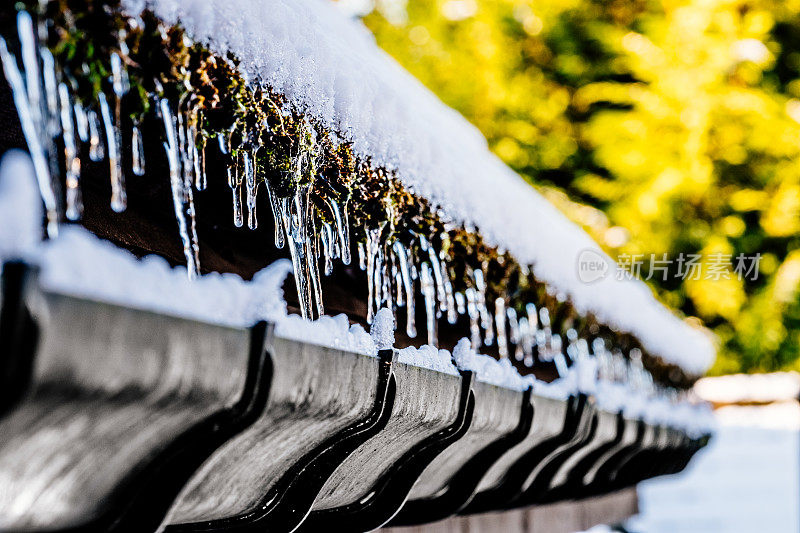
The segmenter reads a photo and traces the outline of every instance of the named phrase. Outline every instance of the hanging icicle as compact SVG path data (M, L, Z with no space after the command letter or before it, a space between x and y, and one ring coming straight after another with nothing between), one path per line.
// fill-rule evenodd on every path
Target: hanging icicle
M132 169L134 174L138 176L143 176L145 173L145 158L144 149L141 130L137 123L132 126L131 137Z
M368 289L368 311L367 322L371 324L374 315L377 311L379 303L381 286L379 274L380 270L380 239L382 228L369 229L367 233L366 252L366 265Z
M110 109L105 94L101 93L98 96L103 124L106 134L106 144L108 148L108 158L110 171L111 191L111 199L110 204L112 209L116 212L121 212L125 210L127 206L127 198L125 186L125 182L119 150L120 146L120 134L113 122Z
M276 196L268 180L265 180L264 183L268 197L274 222L274 243L277 249L282 249L285 244L285 231L282 218L280 214L279 200Z
M477 303L478 299L477 293L475 289L470 287L465 290L467 315L469 315L470 323L470 334L471 346L474 351L479 350L481 345L481 334L479 321L480 319L480 314Z
M49 144L43 143L42 132L43 126L41 122L41 102L33 103L31 99L31 92L36 95L39 88L29 91L18 66L16 58L9 52L5 40L0 36L0 54L6 79L10 85L14 102L31 157L39 189L45 208L47 232L48 236L52 238L56 237L58 233L59 212L57 198L57 188L50 170L50 157L46 150ZM33 29L30 17L24 10L18 14L18 22L21 39L23 34L27 35L26 39L30 40ZM27 70L25 76L29 83L39 84L38 75L32 76ZM24 54L31 54L30 50L23 46Z
M393 245L393 249L398 261L398 265L403 291L405 293L406 311L406 332L409 337L414 338L417 334L415 323L415 296L414 283L410 273L408 252L405 247L399 241L395 241Z
M89 143L89 123L85 109L77 99L73 102L73 111L75 119L76 130L81 142L85 143Z
M199 191L204 191L207 187L206 162L206 139L201 135L197 135L198 139L193 146L195 167L195 188Z
M191 185L185 182L182 170L183 164L178 145L178 120L173 113L167 100L163 98L159 100L159 107L167 140L163 144L168 160L173 205L185 256L189 278L194 279L200 273L199 246L196 231L194 206Z
M80 187L81 162L79 157L72 114L71 96L67 84L61 83L58 88L62 131L61 135L63 139L66 176L66 217L73 221L80 219L83 210Z
M89 159L94 162L99 162L103 160L105 156L105 148L100 133L101 127L99 118L94 110L89 110L87 113L89 132Z
M436 311L436 294L434 284L434 280L431 273L431 269L428 263L424 262L421 266L420 275L420 280L421 290L425 304L427 334L428 344L434 346L438 346Z
M246 149L241 151L243 164L245 189L246 193L246 197L248 228L254 231L258 226L256 206L257 190L258 184L256 180L256 175L254 151Z
M486 304L486 284L482 270L478 269L473 271L473 278L476 289L476 304L481 322L481 326L484 331L484 337L483 341L486 346L491 346L494 341L493 321Z
M495 324L497 335L497 341L498 351L501 358L508 358L508 341L506 335L506 321L505 302L503 298L497 298L495 301L495 311L494 315L495 319Z
M316 318L324 313L317 260L317 252L314 244L316 239L315 216L310 207L310 185L299 186L293 197L281 199L281 213L294 269L294 273L302 317L309 319Z
M344 265L349 265L351 262L350 239L349 232L349 221L347 211L347 203L346 201L340 205L338 201L333 198L329 198L328 201L334 216L336 233L337 233L340 252L341 260Z

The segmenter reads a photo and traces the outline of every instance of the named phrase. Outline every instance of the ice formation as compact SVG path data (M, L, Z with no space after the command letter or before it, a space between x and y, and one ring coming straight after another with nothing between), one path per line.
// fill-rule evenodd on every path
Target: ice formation
M192 37L222 54L231 52L242 60L242 69L250 82L268 85L353 143L356 152L387 168L396 169L404 185L441 208L450 219L478 229L487 242L510 251L521 263L533 265L534 274L569 297L580 313L592 312L602 322L636 336L648 350L692 373L702 373L713 361L714 348L707 333L684 323L656 301L648 288L641 281L618 280L613 266L610 275L592 284L581 283L576 274L576 263L581 252L589 249L613 265L588 235L558 212L553 206L489 152L484 137L459 114L448 108L378 47L366 29L324 0L123 0L123 7L133 15L148 7L168 23L181 23Z
M613 266L607 276L587 285L576 274L579 257L588 251L612 265L592 240L490 152L479 132L437 98L377 47L369 31L324 0L122 0L123 9L133 17L150 8L166 23L184 25L189 36L222 56L230 52L241 60L241 72L252 86L263 85L287 97L291 104L351 144L358 157L395 172L406 189L428 200L444 219L478 230L488 244L506 250L582 314L592 313L600 322L635 336L648 351L684 368L689 374L700 374L710 365L715 350L707 332L685 324L657 302L644 283L617 276ZM128 204L122 160L120 102L131 89L125 65L118 52L110 54L111 91L98 94L97 102L85 110L60 77L51 52L38 42L36 23L25 10L18 12L19 59L12 54L0 38L0 55L30 150L51 237L58 233L60 183L55 178L56 135L62 139L66 195L65 218L75 220L81 216L81 143L88 144L91 161L108 160L112 209L122 212ZM455 294L445 263L436 248L420 236L420 248L426 256L414 259L399 241L387 248L379 245L379 230L371 229L361 250L368 281L368 323L380 307L406 308L406 334L415 337L415 283L421 290L428 344L436 346L439 319L455 323L458 314L469 314L471 347L496 344L501 356L509 356L509 342L517 359L531 365L534 345L541 351L536 309L521 317L500 298L487 305L485 280L480 269L471 273L472 288ZM310 213L309 185L300 186L290 198L278 198L265 182L276 229L275 246L287 247L292 260L303 317L313 318L324 314L318 256L324 256L324 274L331 273L334 259L350 264L350 232L346 202L325 198L334 222L324 222ZM204 137L197 135L198 113L155 96L153 104L161 119L174 210L189 277L199 276L200 266L193 194L206 188ZM229 174L236 226L257 227L255 153L252 146L239 149ZM143 175L145 163L141 130L135 122L130 131L133 174ZM217 145L224 154L231 153L230 139L220 134ZM302 149L297 156L297 166L313 155ZM307 131L313 149L313 128Z
M47 289L106 302L229 326L247 327L261 320L274 322L278 336L373 356L380 350L394 346L394 321L392 312L385 308L377 312L370 335L359 325L351 325L345 314L311 321L288 314L281 287L292 266L287 260L277 261L246 281L234 274L207 274L190 281L184 267L171 267L162 257L150 256L140 259L78 226L64 226L57 238L41 242L41 200L35 188L34 171L30 158L22 152L10 152L0 163L0 261L21 257L40 266L40 284ZM588 358L588 351L575 357L575 363L555 381L548 384L530 377L521 377L507 357L499 361L474 351L468 338L460 340L452 353L429 345L401 349L398 353L398 362L457 376L459 369L474 371L478 380L519 391L532 387L536 394L561 399L581 392L595 396L602 407L612 412L622 410L631 417L641 417L651 422L672 425L698 436L709 429L709 416L706 408L675 401L645 388L632 388L630 379L621 384L603 379L602 363L609 361L599 345L595 347L595 358ZM576 343L576 350L589 349Z

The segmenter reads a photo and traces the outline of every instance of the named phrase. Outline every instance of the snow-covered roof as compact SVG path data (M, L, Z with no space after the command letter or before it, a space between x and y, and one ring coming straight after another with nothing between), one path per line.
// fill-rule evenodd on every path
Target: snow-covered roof
M532 265L535 276L570 298L579 313L592 313L602 322L618 330L635 335L648 351L695 374L702 374L713 361L715 349L709 332L689 325L656 301L650 289L639 280L617 279L615 264L582 229L573 223L489 151L485 138L457 112L449 108L375 44L374 38L361 23L348 17L327 0L122 0L123 8L132 15L151 8L165 23L181 23L190 36L221 55L230 52L241 60L241 71L250 83L267 85L324 125L351 142L356 154L386 168L396 170L400 180L410 191L427 199L453 220L478 229L487 243L508 250L519 262ZM607 276L590 283L581 283L577 273L578 257L589 249L609 265Z

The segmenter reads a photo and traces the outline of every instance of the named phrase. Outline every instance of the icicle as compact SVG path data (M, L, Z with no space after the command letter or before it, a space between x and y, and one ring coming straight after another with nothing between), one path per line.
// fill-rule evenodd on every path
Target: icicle
M118 99L120 99L130 91L130 85L128 75L121 58L117 52L111 53L110 61L112 73L112 81L113 91Z
M476 290L470 287L466 289L465 293L466 297L466 306L470 321L470 336L472 349L477 351L481 345L481 335L479 322L480 316L477 303L478 298Z
M241 177L238 170L238 160L234 160L227 168L227 174L228 184L232 191L233 211L234 225L237 227L242 227L244 222L243 219L242 196Z
M543 328L549 328L551 324L550 322L549 309L543 307L539 309L539 320Z
M508 358L508 343L506 335L506 321L505 302L502 297L495 300L495 325L497 333L497 342L499 354L501 358Z
M5 76L11 88L14 102L31 157L40 193L45 207L47 223L47 235L52 238L57 237L59 216L57 197L48 162L48 157L43 146L39 128L40 124L36 117L41 117L41 110L36 114L29 99L23 79L15 58L11 55L7 48L6 41L0 36L0 56L2 60Z
M554 334L552 340L552 359L556 366L557 371L560 377L566 376L568 371L568 366L562 350L562 343L560 335Z
M302 316L307 319L311 318L312 303L308 285L308 279L305 270L305 250L304 243L295 238L291 232L287 230L287 238L292 261L299 302ZM292 210L292 207L295 203L292 198L284 198L282 201L282 215L286 228L292 228L292 219L295 215Z
M45 47L40 47L40 53L42 61L42 70L46 99L47 121L47 133L52 138L56 137L62 132L59 126L60 120L59 99L60 99L54 59L51 52Z
M347 201L340 206L336 199L330 198L328 201L334 216L336 230L339 240L339 247L341 252L340 256L343 264L348 266L351 262L350 242L349 231L349 223L347 209Z
M314 309L320 316L324 311L322 302L318 268L316 258L316 251L314 247L315 223L310 207L310 185L298 188L293 198L285 198L281 200L281 215L286 232L293 264L295 278L302 316L309 319L313 317Z
M533 340L530 332L528 319L525 316L518 319L518 332L519 343L516 348L515 353L515 359L518 361L525 361L529 356L532 360L532 350Z
M518 318L515 310L512 306L506 309L506 315L509 327L509 342L515 346L515 360L522 360L522 341Z
M187 265L188 277L192 279L199 275L200 266L199 261L199 247L194 219L195 215L191 187L187 187L183 179L176 129L176 119L166 99L160 99L159 106L167 140L163 144L168 160L170 175L170 182L174 209Z
M467 313L466 300L464 294L460 292L454 294L455 299L456 307L458 314L463 315Z
M332 226L328 222L323 222L323 231L321 235L324 259L324 272L326 276L330 276L333 271L333 260L332 243L334 239Z
M204 191L207 187L206 162L205 156L206 146L206 138L200 135L199 147L194 144L195 159L194 157L195 165L195 188L199 191Z
M25 84L30 113L34 123L38 129L37 133L40 139L44 138L45 132L43 127L44 123L43 116L43 105L41 92L42 82L40 75L37 39L31 16L27 11L21 10L17 16L17 26L21 49L22 60L25 76Z
M246 194L246 202L248 214L248 226L251 230L255 230L258 226L256 208L257 188L256 175L253 158L254 154L247 150L243 150L242 153L244 173L244 179Z
M396 290L395 299L396 306L399 308L401 307L405 307L405 293L404 289L402 276L398 268L396 267L398 260L395 255L393 258L393 273L394 285Z
M530 329L532 334L535 332L538 326L538 314L536 306L532 303L528 303L526 306L526 313L529 324Z
M381 230L376 228L367 230L366 255L366 265L368 289L367 316L367 322L371 323L376 311L376 300L379 296L376 290L376 282L375 278L376 270L376 261L380 245L379 241Z
M379 308L383 307L383 304L391 305L391 279L389 275L388 262L382 246L381 247L378 256L378 261L380 277L378 277L380 293L380 299L378 307Z
M569 328L566 332L566 336L568 341L567 353L573 361L577 359L578 353L578 335L577 331L573 328Z
M417 333L415 322L415 297L414 286L409 267L409 258L405 247L398 241L394 241L393 248L398 260L399 271L405 296L406 304L406 331L408 336L412 338L416 337Z
M229 147L230 139L222 132L217 135L217 139L219 148L221 154L226 155L230 154L230 145Z
M189 137L190 139L189 124L192 121L190 116L184 117L184 114L179 111L177 114L177 138L178 142L177 146L179 159L181 163L182 179L184 186L190 188L194 182L194 172L193 153L190 148Z
M484 330L484 345L489 346L494 342L494 335L492 322L492 318L488 310L486 303L486 286L483 273L480 269L473 271L473 276L477 290L476 294L477 298L476 302L481 320L481 326Z
M111 176L112 191L111 196L111 206L114 211L120 212L125 210L127 206L127 196L121 158L122 139L121 134L122 119L121 114L121 101L130 89L128 77L119 53L113 52L110 59L112 74L112 86L115 97L114 120L112 119L108 103L103 92L99 96L101 112L106 132L106 140Z
M108 149L108 156L110 169L111 189L111 208L116 212L121 212L125 210L127 205L127 200L124 176L122 170L119 148L120 146L120 133L113 123L110 109L105 94L101 92L98 96L99 100L101 113L106 134L106 142Z
M141 131L138 125L134 124L132 128L131 136L132 160L132 169L135 175L142 176L145 174L145 157Z
M319 252L317 248L317 239L318 233L316 227L316 221L315 210L310 209L310 204L309 193L306 193L306 220L305 224L306 230L306 242L308 262L307 266L312 288L314 292L317 318L323 316L324 312L323 303L323 298L318 263Z
M365 244L361 242L357 242L357 249L359 260L359 266L360 270L365 271L367 268L366 255L364 245Z
M282 219L280 215L280 210L279 201L272 188L268 180L265 180L264 182L275 223L274 224L275 228L274 241L276 248L281 249L285 246L285 233Z
M438 342L437 336L436 305L436 297L434 283L431 273L431 269L427 262L421 265L420 277L421 289L424 298L426 313L426 320L428 339L428 345L437 346Z
M81 191L79 187L81 164L78 154L72 117L71 98L66 84L62 83L58 87L61 111L60 115L64 148L66 176L66 217L70 220L77 220L81 217L82 211Z
M96 162L102 161L105 156L105 151L102 139L100 135L100 122L96 112L93 110L89 110L87 114L89 131L89 142L90 146L89 155L91 161Z
M446 309L447 301L446 291L444 285L442 273L442 265L441 265L437 254L434 248L424 236L420 236L421 249L427 252L433 274L433 278L435 282L436 294L441 309Z
M82 105L76 100L73 104L73 113L74 111L76 129L81 142L89 142L89 124L86 112Z
M451 280L443 262L442 264L443 276L446 300L447 322L454 325L457 321L457 312L455 298Z

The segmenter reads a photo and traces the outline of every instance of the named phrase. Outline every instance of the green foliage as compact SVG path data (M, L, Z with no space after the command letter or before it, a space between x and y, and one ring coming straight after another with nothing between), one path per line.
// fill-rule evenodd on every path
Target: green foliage
M712 254L761 254L760 275L756 280L741 280L731 272L730 279L649 280L662 301L702 320L720 339L720 355L712 373L800 368L800 54L800 0L550 0L535 2L519 0L409 0L404 18L373 12L364 18L382 46L449 105L460 111L487 136L491 149L542 191L616 256L703 254L703 273Z

